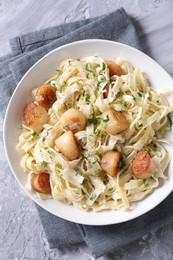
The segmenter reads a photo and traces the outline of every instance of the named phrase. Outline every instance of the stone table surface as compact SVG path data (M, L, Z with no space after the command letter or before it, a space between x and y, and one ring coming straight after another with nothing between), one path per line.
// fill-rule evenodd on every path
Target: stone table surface
M50 249L37 213L33 203L19 186L10 171L4 154L3 143L3 120L0 116L0 259L5 260L20 260L25 259L30 260L63 260L67 259L74 260L88 260L93 258L88 248L84 245L79 247L74 247L61 249ZM157 8L162 4L166 4L172 0L104 0L106 1L98 0L36 0L0 0L0 56L7 54L10 50L9 43L9 39L20 34L59 24L100 15L116 9L123 6L129 14L135 17L142 13L146 13ZM138 240L122 248L107 256L101 257L98 260L106 260L110 259L119 260L157 260L173 260L173 241L172 237L173 229L173 224L170 223L162 228L145 236Z

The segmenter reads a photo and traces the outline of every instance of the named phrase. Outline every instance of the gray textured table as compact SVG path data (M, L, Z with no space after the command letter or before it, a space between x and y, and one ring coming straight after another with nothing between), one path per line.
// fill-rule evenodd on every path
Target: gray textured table
M0 117L0 259L6 260L13 259L18 260L27 259L46 260L44 259L57 260L63 260L67 259L74 260L86 260L93 259L87 247L84 245L78 248L74 247L61 250L58 249L50 250L37 213L32 201L24 193L16 182L8 169L8 165L5 158L2 141L2 127L3 121ZM129 14L136 16L142 13L146 13L158 7L162 4L166 4L172 0L109 0L105 1L99 0L69 0L63 1L49 0L15 0L0 0L0 56L8 53L9 49L8 40L16 35L58 24L65 23L106 13L119 7L123 6ZM173 242L172 238L173 228L173 223L164 227L156 232L149 234L141 239L118 250L111 255L99 258L99 260L106 260L110 259L119 260L141 260L173 260Z

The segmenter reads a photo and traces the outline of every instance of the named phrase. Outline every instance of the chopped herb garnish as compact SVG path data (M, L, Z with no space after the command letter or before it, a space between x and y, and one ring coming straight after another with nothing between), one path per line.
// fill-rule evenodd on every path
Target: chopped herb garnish
M97 118L93 117L89 117L91 118L88 118L88 123L96 125L98 121Z
M37 135L38 134L34 131L32 134L33 137Z
M90 97L90 95L87 90L86 92L85 90L84 95L86 98L87 99L91 98Z
M97 160L96 160L92 163L95 164L99 161Z
M138 96L141 97L143 96L141 92L137 92Z
M62 84L62 86L61 84L59 88L60 92L61 94L64 88L65 88L65 84Z
M171 130L172 129L172 125L173 123L171 118L171 114L169 113L168 112L167 118L169 123L170 129Z
M152 147L146 147L143 149L149 153L151 157L154 157L156 154L156 149Z
M103 180L104 185L107 185L109 181L107 180L109 179L104 179L106 180Z
M68 130L68 125L66 125L64 126L63 127L64 130Z
M78 80L78 82L76 82L78 86L81 86L81 84Z
M109 188L108 191L111 191L109 192L113 191L113 188Z
M155 172L153 171L151 171L150 175L151 173L151 179L155 179Z
M86 158L85 154L82 153L81 155L82 159L87 159L87 156Z
M119 163L119 168L122 169L125 165L124 161L125 157L123 156L121 156Z
M44 147L45 150L49 149L47 148L49 147Z
M120 92L120 97L124 96L125 93L124 92Z
M118 102L118 103L124 106L125 107L127 107L128 103L122 99Z
M81 184L81 185L86 186L88 182L88 179L84 179Z
M134 130L135 128L137 131L137 126L135 122L134 126Z
M87 73L86 76L87 79L89 79L89 73Z
M48 163L47 162L43 162L42 165L43 167L47 167Z
M149 182L148 184L146 179L144 182L145 189L146 188L149 186Z
M62 71L58 69L57 71L56 69L56 71L59 77L62 73Z
M103 61L102 63L102 70L105 70L106 69L106 65Z
M105 119L101 119L104 121L102 122L108 122L109 120L109 116L107 114Z
M139 127L143 127L143 126L142 122L140 125L139 123Z
M100 173L100 169L97 170L91 173L91 175L95 177Z
M83 173L79 167L76 169L76 176L79 175L83 176Z
M149 96L151 97L152 96L152 92L150 90L149 92Z
M136 98L133 94L132 96L134 101L136 101Z
M92 195L89 199L92 201L95 200L96 196L97 195L93 194Z
M85 193L82 188L81 191L82 195L85 195Z
M93 73L92 68L91 70L92 64L91 63L87 63L85 67L86 70Z
M55 168L56 175L57 174L61 173L59 172L61 171L57 168Z
M50 150L48 150L48 152L50 155L54 155L54 152Z
M58 175L61 177L59 178L63 178L63 174Z

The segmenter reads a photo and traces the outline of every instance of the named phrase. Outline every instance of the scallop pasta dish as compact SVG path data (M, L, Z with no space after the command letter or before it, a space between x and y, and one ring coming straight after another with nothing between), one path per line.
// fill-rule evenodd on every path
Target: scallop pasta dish
M173 102L169 102L164 93L153 88L142 71L120 58L116 61L106 60L97 56L91 56L80 59L69 59L62 61L59 67L51 78L41 86L33 86L31 102L24 107L22 129L17 146L17 151L22 152L21 166L27 175L26 188L31 191L41 199L50 199L59 200L84 210L92 210L96 211L117 209L128 210L133 206L133 202L142 200L158 186L161 179L166 179L166 169L169 164L170 156L161 143L168 142L164 137L166 132L171 130L172 123L171 118L171 113L173 109Z

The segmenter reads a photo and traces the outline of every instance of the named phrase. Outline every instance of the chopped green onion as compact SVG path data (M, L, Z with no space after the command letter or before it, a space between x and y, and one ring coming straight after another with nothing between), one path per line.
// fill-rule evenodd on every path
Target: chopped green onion
M98 121L97 118L93 117L89 118L88 119L88 123L96 125Z
M87 156L86 158L85 154L82 153L81 155L82 159L87 159Z
M38 134L34 131L32 134L33 137L37 135Z
M146 188L149 186L149 182L148 184L146 179L144 182L145 189Z
M84 179L81 184L81 185L86 186L88 182L88 179Z
M120 97L124 96L126 94L124 92L120 92Z
M172 125L173 123L171 117L171 113L168 113L167 118L169 123L170 129L171 130L172 129Z
M43 167L47 167L48 163L46 162L44 162L42 163Z
M137 126L135 122L134 126L134 130L135 128L137 131Z
M138 96L141 97L143 96L141 92L137 92Z
M105 119L101 119L104 121L102 122L108 122L109 120L109 116L107 114Z
M78 86L81 86L81 83L78 81L76 82Z
M132 96L134 101L136 101L136 98L133 94Z
M62 84L62 86L61 84L59 88L60 92L61 94L64 88L65 88L65 84Z
M55 171L57 175L58 173L59 175L60 171L56 166Z
M125 157L123 156L121 156L119 163L119 168L122 169L125 165L124 161Z
M155 172L153 171L151 171L150 175L151 173L151 177L150 178L154 180L155 178Z
M48 152L50 155L54 155L54 152L50 150L48 150Z
M96 196L97 195L93 194L92 195L89 199L92 201L95 200Z
M152 96L152 92L150 90L149 92L149 96L151 97Z
M44 150L47 150L48 148L49 147L44 147Z
M90 72L93 72L91 69L92 64L91 63L87 63L85 67L86 70Z
M100 169L97 170L91 173L91 175L95 177L100 173Z
M82 188L81 191L82 195L85 195L85 193Z
M106 69L106 65L103 61L102 63L102 70L105 70Z
M95 164L99 161L97 160L96 160L92 163Z
M56 69L56 71L59 77L62 73L62 71L58 69L57 71Z
M76 169L76 175L80 175L83 176L83 173L79 167Z
M86 78L89 79L89 73L87 73Z
M126 101L122 100L121 99L118 103L124 106L125 107L127 107L128 103Z

